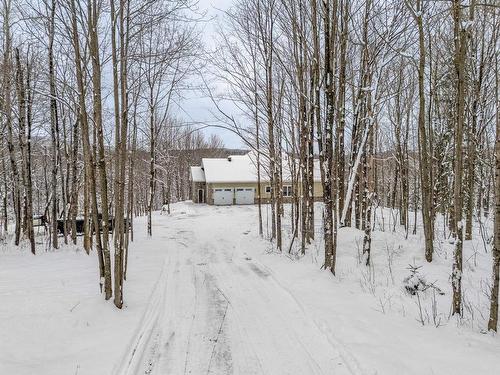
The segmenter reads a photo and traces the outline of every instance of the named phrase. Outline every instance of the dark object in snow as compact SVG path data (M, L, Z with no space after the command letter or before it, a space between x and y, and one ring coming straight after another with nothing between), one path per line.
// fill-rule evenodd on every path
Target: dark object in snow
M418 266L409 265L410 275L404 278L403 283L405 289L407 293L411 295L415 295L419 292L423 292L432 287L440 296L446 294L438 287L433 284L435 283L427 283L426 279L421 275L417 272L422 266L416 267Z
M46 216L44 215L33 215L33 227L41 227L43 226L46 230L47 228L47 223Z
M406 291L411 295L416 295L417 292L425 290L427 284L426 283L425 279L421 276L415 273L409 276L405 277L404 281L403 279L403 284Z
M84 218L77 218L75 221L77 234L84 234ZM58 234L64 233L64 220L58 218L57 223ZM114 228L115 223L115 219L111 216L108 221L108 227L110 232L112 232ZM67 233L71 233L71 221L66 219ZM101 233L103 228L102 218L102 214L99 214L98 217L101 221L100 228ZM93 224L91 218L91 230L93 235L95 232L95 228ZM123 227L125 232L127 222L126 218L124 218L124 223ZM48 222L45 216L43 216L44 223ZM129 231L131 227L129 222Z

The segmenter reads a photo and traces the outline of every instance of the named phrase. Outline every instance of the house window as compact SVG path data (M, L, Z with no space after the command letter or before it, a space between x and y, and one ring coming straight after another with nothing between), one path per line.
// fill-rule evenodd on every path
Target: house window
M286 186L283 186L283 197L291 197L292 195L292 186L288 185L284 185Z
M266 186L265 188L265 192L269 194L270 194L272 190L271 186Z

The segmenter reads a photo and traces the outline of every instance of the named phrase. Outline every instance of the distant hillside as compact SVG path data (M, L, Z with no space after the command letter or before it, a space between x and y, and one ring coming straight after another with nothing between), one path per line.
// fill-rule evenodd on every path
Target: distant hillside
M171 154L184 157L192 162L200 163L202 158L224 158L230 155L241 155L248 154L249 150L240 149L220 148L197 148L199 149L177 150L171 150L170 152Z

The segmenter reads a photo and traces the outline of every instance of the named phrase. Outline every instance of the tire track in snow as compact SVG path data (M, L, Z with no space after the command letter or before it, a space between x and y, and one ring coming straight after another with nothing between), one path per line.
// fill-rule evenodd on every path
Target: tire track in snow
M284 285L277 278L273 270L258 260L253 260L262 267L267 270L274 282L295 301L302 311L314 324L322 335L324 335L334 349L338 351L343 361L344 361L352 375L367 375L366 371L362 369L360 362L353 356L351 352L345 349L346 345L341 340L336 337L329 327L324 321L315 319L288 287Z
M286 316L288 312L288 315L294 313L288 309L278 309L274 311L280 316L282 321L286 324L288 329L287 331L292 334L295 340L302 348L303 353L305 353L309 359L308 365L314 367L313 374L324 375L325 373L318 362L313 356L306 345L304 343L300 335L293 324L290 324L290 316ZM270 290L268 283L264 283L264 281L261 276L265 274L265 278L271 276L271 272L264 271L253 262L247 262L248 265L261 279L256 281L262 283L262 288L263 289L259 288L261 295L264 290Z
M253 360L257 365L260 374L272 374L265 371L262 359L257 353L255 346L251 344L252 339L248 329L254 331L255 327L244 324L240 310L231 303L232 329L231 328L232 340L232 344L237 345L242 344L243 347L239 349L246 354L241 356L244 363L245 372L237 372L237 374L246 374L244 375L256 374L254 365L249 362ZM211 270L211 272L219 281L222 274L218 271L219 266L215 265ZM260 321L260 316L254 316L255 320ZM221 289L221 294L226 295ZM226 287L221 284L222 289Z
M213 276L207 270L207 265L215 250L193 238L190 242L189 251L181 251L180 266L176 268L176 275L170 285L166 303L170 320L162 319L162 326L177 330L176 340L169 353L161 353L155 374L200 374L211 373L228 375L232 373L231 351L225 333L226 328L225 317L227 310L227 299L221 294Z
M165 292L168 275L167 269L171 266L171 258L167 257L164 262L158 279L150 296L143 316L135 333L131 342L126 351L113 371L115 375L137 375L144 363L144 358L146 354L147 348L151 345L151 341L158 337L157 327L158 321L164 308L164 304Z
M223 265L214 268L219 282L224 292L231 300L235 316L239 324L244 327L248 337L245 344L251 348L262 367L262 372L270 375L279 374L315 374L319 375L331 373L338 352L332 349L324 336L316 332L316 328L304 319L299 309L294 307L295 303L288 295L268 282L268 278L263 277L250 268L248 263L244 262L233 266ZM309 345L314 345L317 350L313 355L302 338L299 327L303 327L311 325L307 330L307 340ZM316 344L317 336L326 341L321 345ZM338 367L339 374L348 369ZM246 268L249 272L242 271ZM331 350L325 349L330 346Z
M195 288L194 305L194 310L192 316L191 322L188 335L186 352L185 354L184 369L183 374L186 374L188 363L189 356L189 352L191 341L194 324L196 318L196 314L198 302L198 295L197 288ZM193 267L194 286L195 284L196 286L197 280L196 273Z
M159 278L155 285L139 328L113 375L166 374L180 375L184 372L194 374L267 374L271 375L286 374L308 375L341 374L364 375L357 361L342 345L331 332L325 332L327 325L313 319L298 299L275 276L272 269L259 262L250 262L234 255L237 241L227 241L228 227L214 224L212 220L206 223L198 218L194 220L189 219L173 226L179 230L177 241L182 240L187 246L175 248L165 261ZM182 229L192 228L206 224L208 230L190 233L189 240ZM336 366L340 359L345 366Z

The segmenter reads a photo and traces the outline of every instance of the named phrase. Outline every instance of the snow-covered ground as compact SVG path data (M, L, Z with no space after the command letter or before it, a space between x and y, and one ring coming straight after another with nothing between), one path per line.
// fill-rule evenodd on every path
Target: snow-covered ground
M348 228L341 229L339 235L337 277L321 270L322 256L319 205L317 239L302 258L273 252L272 244L258 236L256 206L220 207L180 203L172 206L172 215L154 215L153 238L144 235L145 222L140 218L136 220L137 236L130 250L128 279L125 285L125 308L117 311L111 301L105 302L98 292L98 268L96 255L87 256L79 247L68 247L56 252L41 252L37 256L6 246L0 252L0 374L74 375L201 374L377 374L382 375L419 374L500 374L500 338L482 333L487 317L491 255L481 236L466 243L464 259L464 318L450 317L451 289L449 283L452 247L447 241L436 241L436 255L432 265L424 261L421 228L416 236L391 231L389 210L379 211L373 243L373 265L370 269L359 263L363 232ZM442 290L443 296L433 286L413 297L405 292L403 280L410 275L408 264L419 266L418 276Z

